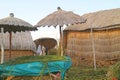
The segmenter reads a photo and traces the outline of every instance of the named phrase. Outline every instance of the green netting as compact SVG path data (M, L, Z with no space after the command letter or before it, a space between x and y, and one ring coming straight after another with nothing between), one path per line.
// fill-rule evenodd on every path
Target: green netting
M52 55L48 55L46 56L27 56L18 58L5 63L0 65L0 75L9 76L39 76L48 74L54 72L60 72L61 74L61 76L62 80L64 80L64 77L65 73L70 67L72 63L70 57L66 56L58 56Z

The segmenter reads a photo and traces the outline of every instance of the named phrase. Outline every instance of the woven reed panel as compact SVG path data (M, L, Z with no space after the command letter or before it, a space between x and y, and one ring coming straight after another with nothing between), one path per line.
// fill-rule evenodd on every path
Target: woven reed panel
M29 56L34 54L33 51L27 50L12 50L11 55L11 59L13 59L19 57L25 56ZM9 54L10 56L9 50L5 50L5 61L8 61L9 59ZM0 58L1 60L1 56L0 54Z
M119 58L120 56L120 29L115 29L111 30L97 31L93 32L93 36L95 45L95 51L96 57L100 59L107 58L107 59L112 58ZM67 36L67 48L66 46L67 54L68 54L73 57L79 56L79 58L84 57L92 57L93 54L92 45L91 33L89 32L74 32L76 31L72 32L72 31L68 33Z

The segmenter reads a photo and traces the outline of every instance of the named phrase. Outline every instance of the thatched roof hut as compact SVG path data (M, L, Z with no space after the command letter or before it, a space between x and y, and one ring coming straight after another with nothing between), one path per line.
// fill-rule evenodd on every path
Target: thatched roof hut
M92 59L93 55L92 48L92 41L93 39L91 39L91 28L93 31L93 36L94 40L95 50L96 58L100 60L101 59L108 60L108 59L112 60L118 58L116 59L120 58L120 16L119 11L120 13L120 8L116 8L118 9L106 10L100 11L92 13L89 13L82 16L82 17L87 19L86 23L71 25L67 27L64 31L64 49L67 51L65 52L71 56L76 57L77 60L83 59L90 58Z
M11 39L12 43L12 47L11 45L12 52L11 53L11 58L19 57L22 56L33 55L34 51L35 53L36 47L35 43L34 43L30 32L28 31L24 32L20 32L12 33L12 41ZM9 41L10 41L9 38L9 33L7 32L8 33L4 33L4 41L5 55L5 59L8 60L9 56L9 44L10 46ZM1 32L0 34L1 36ZM1 37L0 39L1 41Z
M38 45L42 45L48 49L49 50L53 48L55 48L56 44L57 46L57 42L54 38L50 38L46 37L47 38L39 38L35 40L34 41L35 45L36 43L36 47L38 47Z

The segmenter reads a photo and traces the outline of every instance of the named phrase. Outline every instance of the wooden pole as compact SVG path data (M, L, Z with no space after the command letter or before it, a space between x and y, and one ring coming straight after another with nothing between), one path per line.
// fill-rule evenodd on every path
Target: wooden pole
M1 64L4 63L4 39L3 35L4 31L4 28L1 28Z
M96 70L96 61L95 48L95 43L94 45L95 42L94 41L93 30L91 25L91 35L92 45L93 55L94 67L95 72Z
M62 34L61 39L61 56L63 56L63 26L60 27L62 28L61 31Z
M63 27L61 26L59 26L60 32L60 38L59 45L60 51L60 55L63 56L63 51L62 46L63 42L62 44L63 41L62 40L63 36L61 28Z
M9 35L9 42L10 40L9 45L9 59L11 59L11 50L12 38L12 32L9 33L10 37Z

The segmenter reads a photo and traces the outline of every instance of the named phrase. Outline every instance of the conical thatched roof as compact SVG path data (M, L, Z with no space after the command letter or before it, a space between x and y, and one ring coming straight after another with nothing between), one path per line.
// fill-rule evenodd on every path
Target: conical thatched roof
M120 8L116 8L118 9L105 10L92 13L89 13L82 16L82 17L87 19L86 23L81 24L77 24L69 26L64 30L79 30L80 31L90 29L92 25L92 29L93 27L95 31L96 28L96 30L100 30L114 28L120 28Z
M12 46L11 44L12 48L11 46L12 50L31 50L35 51L36 49L35 43L33 42L31 34L29 31L25 31L27 32L20 32L12 33L12 38L11 42L12 40ZM10 46L9 41L10 41L9 38L9 33L7 32L8 33L4 33L4 47L5 49L9 49L9 44ZM0 39L1 41L1 37ZM1 35L1 34L0 33L0 35Z
M57 41L55 39L51 38L41 38L34 40L34 41L38 48L38 45L44 45L48 50L55 47L57 45Z
M23 31L29 31L36 30L38 29L34 27L29 23L21 19L14 17L14 14L12 13L11 12L9 17L7 17L0 19L0 28L3 27L4 28L4 32L15 32L20 31L18 32Z
M38 22L35 26L39 27L40 26L52 26L56 27L57 25L61 26L70 24L79 23L83 23L87 20L81 17L81 16L76 14L71 11L67 11L63 10L59 7L57 8L58 10L50 14Z

